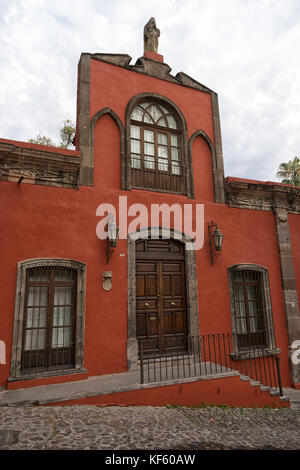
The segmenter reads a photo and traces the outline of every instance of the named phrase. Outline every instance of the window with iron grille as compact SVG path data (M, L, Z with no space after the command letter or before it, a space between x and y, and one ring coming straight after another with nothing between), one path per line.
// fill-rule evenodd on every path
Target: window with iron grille
M241 351L259 349L275 349L273 323L268 274L267 268L255 265L236 265L228 269L229 273L231 297L232 322L235 347L236 351Z
M164 105L158 102L146 101L137 104L133 109L130 118L130 149L131 183L132 187L177 193L181 194L185 193L185 169L183 164L182 151L182 131L174 113Z
M23 336L22 369L61 367L74 367L75 337L76 287L76 278L77 274L76 269L60 267L46 267L44 268L32 268L27 271Z
M18 271L14 329L13 350L11 365L11 379L26 375L37 376L50 373L54 371L83 370L84 307L85 285L85 264L71 260L55 259L39 259L20 262L18 266Z

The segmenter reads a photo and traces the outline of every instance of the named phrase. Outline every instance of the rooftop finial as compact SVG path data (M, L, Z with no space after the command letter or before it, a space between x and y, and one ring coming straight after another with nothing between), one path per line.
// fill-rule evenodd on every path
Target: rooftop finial
M144 31L144 52L149 51L157 53L158 47L158 38L160 35L160 31L156 26L156 22L155 20L152 16L146 25L145 24Z

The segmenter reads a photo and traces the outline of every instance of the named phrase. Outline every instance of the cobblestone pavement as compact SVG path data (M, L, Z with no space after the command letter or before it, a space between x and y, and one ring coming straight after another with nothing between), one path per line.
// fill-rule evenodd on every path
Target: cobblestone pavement
M26 406L22 407L0 407L0 449L31 450L51 449L96 450L202 450L300 450L300 410L283 408L279 409L263 408L259 409L208 407L199 408L179 407L116 407L79 406L51 407Z

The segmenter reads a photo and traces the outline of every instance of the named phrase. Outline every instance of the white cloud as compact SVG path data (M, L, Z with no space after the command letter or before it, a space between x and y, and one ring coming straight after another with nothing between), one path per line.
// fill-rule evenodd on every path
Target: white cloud
M299 155L300 139L300 96L298 46L300 42L300 2L296 0L213 0L209 2L202 0L126 0L84 0L9 0L0 0L1 15L0 22L0 50L1 70L0 103L2 112L0 116L0 137L26 141L40 132L57 141L62 120L69 118L75 120L76 106L77 65L81 52L104 52L127 53L132 56L134 62L143 53L143 26L154 15L161 32L159 51L172 68L172 73L183 71L218 93L219 97L225 169L226 175L274 181L278 164Z

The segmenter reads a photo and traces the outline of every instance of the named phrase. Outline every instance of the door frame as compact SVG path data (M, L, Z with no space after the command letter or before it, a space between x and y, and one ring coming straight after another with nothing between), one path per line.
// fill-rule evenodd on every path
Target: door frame
M128 327L127 350L127 355L128 369L133 369L137 367L138 363L138 342L136 336L136 250L135 245L137 240L141 238L164 238L175 239L182 242L185 248L184 252L185 270L186 294L187 323L189 339L199 335L198 293L197 282L196 259L195 250L191 249L193 243L193 239L185 234L172 229L161 227L149 227L138 232L130 233L127 240L127 254L128 258L127 262L128 274Z

